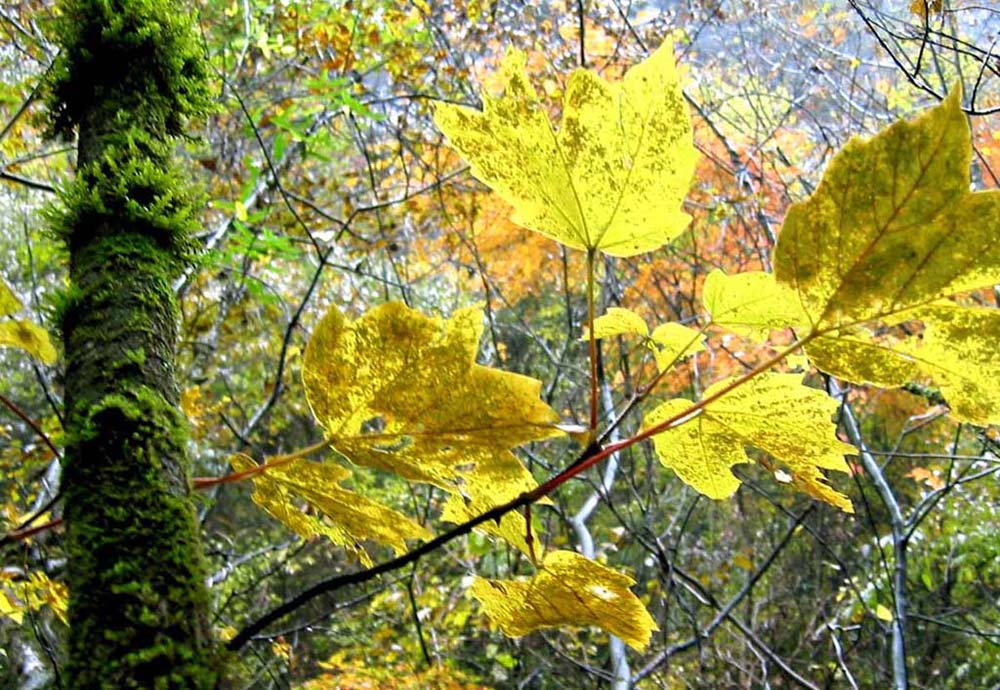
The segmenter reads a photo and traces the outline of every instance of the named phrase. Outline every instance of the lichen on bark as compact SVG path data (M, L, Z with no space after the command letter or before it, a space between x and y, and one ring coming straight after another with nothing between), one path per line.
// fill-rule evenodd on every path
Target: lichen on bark
M66 355L66 457L63 481L70 595L69 683L71 687L212 688L222 683L222 657L211 637L203 558L188 481L187 428L179 410L174 365L178 317L171 282L194 256L195 199L170 156L188 119L203 112L208 102L201 56L185 10L165 0L63 0L56 32L62 50L51 72L49 88L50 132L59 137L78 136L77 179L61 194L62 204L50 214L52 226L69 248L71 285L59 310Z

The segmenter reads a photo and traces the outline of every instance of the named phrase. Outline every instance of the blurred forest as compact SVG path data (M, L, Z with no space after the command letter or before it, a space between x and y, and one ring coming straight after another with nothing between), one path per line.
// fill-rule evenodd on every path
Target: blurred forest
M196 0L190 4L209 63L216 110L194 126L182 152L204 194L200 261L175 284L183 317L178 368L197 477L223 476L237 451L258 458L308 447L323 439L305 400L300 374L305 343L331 304L353 317L391 299L441 317L469 305L484 304L487 321L479 363L541 379L544 399L568 423L586 424L589 389L583 254L513 225L506 204L473 178L430 119L437 100L477 107L506 48L523 49L534 84L547 102L559 104L568 73L583 65L612 80L670 39L682 74L701 158L684 209L695 221L673 244L632 259L601 258L598 310L625 305L654 323L700 324L700 288L710 271L767 270L788 205L811 195L832 155L853 135L868 135L941 100L958 83L973 134L973 188L1000 187L1000 6L959 0L911 0L782 3L765 0L582 0L575 2ZM638 654L597 629L554 629L512 640L491 629L467 590L472 574L507 577L532 571L522 554L473 533L404 570L314 599L254 638L237 653L240 688L868 688L893 686L891 629L896 598L909 602L904 631L909 688L1000 688L1000 500L998 430L957 423L937 392L917 386L888 390L852 386L812 373L812 383L837 397L841 438L863 449L848 475L831 478L854 502L854 516L779 488L763 467L738 467L743 486L731 501L705 499L658 465L650 444L637 444L564 486L533 513L545 544L579 551L628 574L659 627L647 651ZM0 245L2 274L34 321L45 324L66 278L65 251L46 230L46 209L73 173L75 147L44 139L38 85L55 57L50 0L15 0L0 7ZM222 640L320 580L361 568L355 556L320 539L300 539L253 504L249 482L207 485L197 497L218 635ZM61 367L39 364L17 350L0 351L0 527L6 534L40 511L36 525L58 518L62 400ZM4 541L0 549L0 687L36 688L60 685L66 596L59 526ZM770 352L722 331L710 333L712 348L685 361L658 385L654 398L696 397L712 382L750 369ZM626 338L602 340L599 377L603 419L615 420L654 368L643 350ZM348 485L439 531L444 492L359 466ZM518 452L540 482L570 462L576 452L568 440L522 447ZM633 435L642 419L630 414L616 433ZM998 306L998 292L979 295L981 305ZM371 548L376 564L392 555L386 547Z

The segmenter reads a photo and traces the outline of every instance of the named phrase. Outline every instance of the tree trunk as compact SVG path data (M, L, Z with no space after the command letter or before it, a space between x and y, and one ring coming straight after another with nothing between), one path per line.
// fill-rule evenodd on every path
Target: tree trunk
M70 596L69 683L73 688L126 687L212 688L220 684L221 658L211 636L203 557L189 488L186 421L178 410L178 389L174 371L178 316L171 283L193 255L192 229L194 213L183 177L171 165L172 152L187 116L198 114L206 104L203 65L183 7L172 9L167 0L65 0L57 31L62 50L53 71L49 101L54 135L78 134L77 178L64 194L64 208L52 216L56 232L65 239L70 255L70 287L58 309L66 354L66 457L63 482Z

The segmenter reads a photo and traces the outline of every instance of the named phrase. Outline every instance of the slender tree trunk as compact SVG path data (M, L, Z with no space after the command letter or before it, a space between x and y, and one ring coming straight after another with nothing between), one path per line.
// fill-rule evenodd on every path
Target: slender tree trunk
M172 168L171 156L186 117L198 113L205 104L203 70L184 7L161 0L64 0L58 32L62 52L54 68L49 102L55 135L78 133L77 179L64 193L64 207L52 221L69 248L71 286L59 308L66 355L66 459L62 484L67 541L70 627L68 677L73 688L210 688L219 685L221 659L210 634L209 607L201 547L188 482L187 428L177 408L178 392L174 369L178 314L171 284L192 256L192 207L183 177Z

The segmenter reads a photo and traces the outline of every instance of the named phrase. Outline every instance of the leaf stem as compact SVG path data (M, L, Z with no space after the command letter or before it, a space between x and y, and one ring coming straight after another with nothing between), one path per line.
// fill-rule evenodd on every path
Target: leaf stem
M596 249L590 248L587 252L587 299L588 313L587 317L590 369L590 414L589 425L591 442L595 439L598 421L598 362L597 343L594 330L595 312L595 282L594 278Z
M220 477L199 477L193 478L192 483L195 489L202 489L221 484L238 482L265 472L270 469L283 465L300 458L308 456L325 449L330 446L331 441L325 439L321 441L289 454L274 456L268 459L263 463L239 472L233 472Z
M32 430L50 450L55 458L61 460L61 453L55 446L49 437L34 420L33 420L18 406L4 395L0 394L0 402L32 429Z

